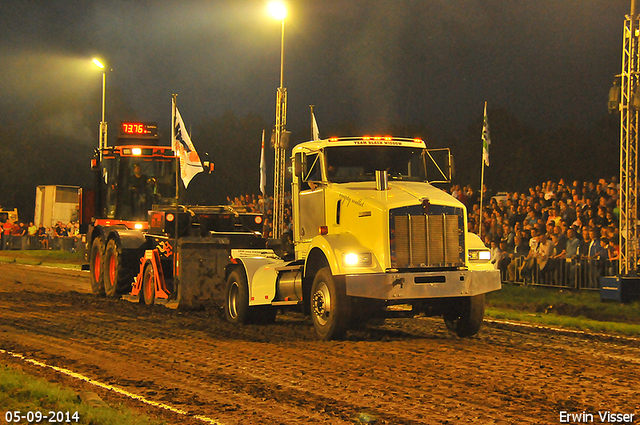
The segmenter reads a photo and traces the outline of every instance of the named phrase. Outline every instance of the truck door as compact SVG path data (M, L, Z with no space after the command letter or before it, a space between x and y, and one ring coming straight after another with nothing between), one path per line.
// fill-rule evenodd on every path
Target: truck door
M326 225L325 215L324 194L324 186L322 182L321 154L317 153L306 154L303 162L304 166L300 185L299 200L299 204L300 208L298 220L295 221L295 225L299 226L297 234L300 235L300 241L308 241L319 234L319 227Z

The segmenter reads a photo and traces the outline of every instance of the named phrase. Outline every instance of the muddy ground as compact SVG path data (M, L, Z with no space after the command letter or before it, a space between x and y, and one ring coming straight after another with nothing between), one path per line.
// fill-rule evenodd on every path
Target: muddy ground
M297 313L280 314L275 325L236 328L223 321L218 311L181 312L158 306L150 308L128 302L96 298L90 293L87 273L0 263L0 348L83 374L87 377L189 412L186 416L159 409L45 369L30 365L0 353L0 361L83 391L92 390L110 404L123 403L173 424L205 424L193 415L200 415L223 424L336 424L355 423L400 424L560 424L560 411L594 414L594 423L601 423L597 411L636 414L634 423L640 423L640 347L634 341L597 339L485 325L478 336L463 340L449 334L440 318L389 319L381 326L350 332L344 341L319 342L308 319Z

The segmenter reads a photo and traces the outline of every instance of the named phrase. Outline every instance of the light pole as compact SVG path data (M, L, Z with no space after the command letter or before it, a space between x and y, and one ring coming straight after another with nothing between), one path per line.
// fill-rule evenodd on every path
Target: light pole
M274 177L274 197L273 220L273 238L277 239L280 238L284 230L284 196L285 182L287 138L285 134L287 101L287 92L283 85L284 53L284 20L287 14L286 6L282 2L276 1L268 3L268 9L272 17L281 21L281 50L280 73L280 85L277 90L276 107L276 120L274 133L272 141L275 152Z
M106 147L107 141L107 124L105 120L105 103L106 81L106 69L103 63L99 59L95 58L91 61L99 68L103 70L102 89L102 112L99 133L99 145L100 153Z

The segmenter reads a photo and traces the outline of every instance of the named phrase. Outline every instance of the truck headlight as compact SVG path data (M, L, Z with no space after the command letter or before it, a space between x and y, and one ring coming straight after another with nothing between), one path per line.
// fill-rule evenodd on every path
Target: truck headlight
M372 263L372 254L369 252L360 253L356 253L350 252L352 253L347 253L343 254L343 261L344 265L349 266L370 266Z
M490 250L469 250L469 260L472 261L489 261L491 258L491 254Z

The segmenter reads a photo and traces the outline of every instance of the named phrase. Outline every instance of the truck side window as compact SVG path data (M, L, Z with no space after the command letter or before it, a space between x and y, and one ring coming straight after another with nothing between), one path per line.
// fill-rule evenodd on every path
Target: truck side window
M320 158L318 153L306 155L305 162L305 168L303 171L303 175L301 187L301 190L307 190L312 189L308 182L317 182L322 181L321 167L320 165L321 163Z

